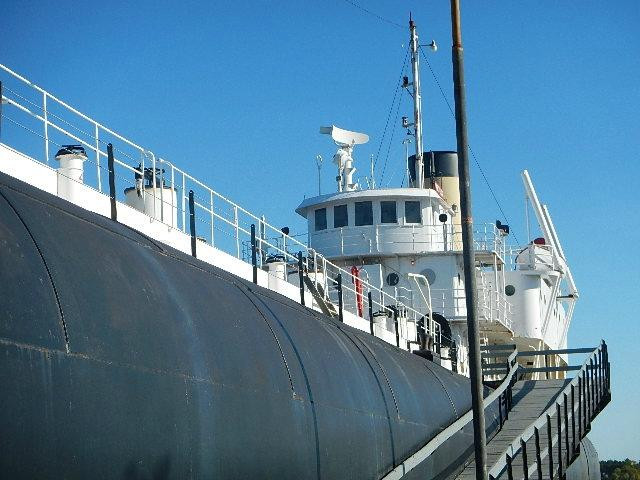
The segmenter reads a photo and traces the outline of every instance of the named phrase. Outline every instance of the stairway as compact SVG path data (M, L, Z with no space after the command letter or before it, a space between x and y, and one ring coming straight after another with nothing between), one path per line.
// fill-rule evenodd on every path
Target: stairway
M504 423L501 430L487 443L487 466L493 466L512 443L514 438L529 427L533 423L551 406L566 386L572 380L525 380L516 382L513 387L513 404L508 418ZM460 474L457 478L461 480L475 480L475 461L471 461ZM513 472L523 472L523 464L522 459L520 455L512 464ZM547 432L545 430L539 434L539 442L542 448L547 447ZM532 444L536 441L532 437L531 442L532 448L529 448L529 442L527 442L527 448L531 453L530 463L535 461L535 448ZM508 478L506 471L503 476L496 477L496 479ZM556 432L554 427L551 432ZM533 478L538 478L534 474Z
M483 367L484 376L494 377L505 374L499 381L489 381L496 389L483 400L485 409L491 406L498 407L500 423L498 431L487 443L487 464L489 480L514 480L527 479L547 480L562 479L567 468L579 454L581 441L590 430L591 422L610 401L610 368L607 345L603 340L597 348L585 348L518 352L513 345L494 345L482 347L483 360L506 358L506 362L487 362ZM472 423L474 412L468 411L386 475L383 480L397 480L403 478L442 449L450 448L447 442ZM545 355L551 353L558 354L590 353L581 365L568 365L556 367L522 367L515 358ZM474 458L468 458L469 463L459 467L450 464L449 469L462 468L459 474L450 475L443 472L433 471L436 478L454 478L466 480L476 479ZM528 375L539 373L576 372L572 378L563 379L527 380Z

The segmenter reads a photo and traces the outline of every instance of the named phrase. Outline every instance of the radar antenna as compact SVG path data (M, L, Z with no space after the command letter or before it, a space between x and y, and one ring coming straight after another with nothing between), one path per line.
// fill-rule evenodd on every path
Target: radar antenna
M333 158L333 160L338 169L338 174L336 177L338 187L338 191L352 191L358 189L358 184L353 182L353 176L356 170L353 166L353 159L352 155L354 146L367 143L369 140L369 136L365 134L346 130L340 128L333 125L328 127L320 127L320 133L331 135L334 142L339 148Z

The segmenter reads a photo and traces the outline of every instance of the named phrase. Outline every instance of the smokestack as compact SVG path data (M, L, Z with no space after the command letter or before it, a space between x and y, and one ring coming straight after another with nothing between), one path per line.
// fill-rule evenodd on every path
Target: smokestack
M423 153L424 169L424 177L423 186L435 189L452 208L454 212L452 222L454 226L454 249L461 250L462 248L460 212L460 196L458 172L458 156L456 152L450 151L431 151ZM408 163L410 181L413 182L415 178L415 155L409 156Z

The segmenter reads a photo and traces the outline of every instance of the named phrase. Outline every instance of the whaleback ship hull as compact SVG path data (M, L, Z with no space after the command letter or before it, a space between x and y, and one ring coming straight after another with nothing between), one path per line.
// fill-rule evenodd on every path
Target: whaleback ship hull
M11 478L380 478L471 408L468 380L435 364L157 242L133 230L0 173L0 346L0 431L0 476ZM443 479L458 470L472 454L473 434L469 424L411 474ZM489 436L497 428L497 412L490 408L487 421Z

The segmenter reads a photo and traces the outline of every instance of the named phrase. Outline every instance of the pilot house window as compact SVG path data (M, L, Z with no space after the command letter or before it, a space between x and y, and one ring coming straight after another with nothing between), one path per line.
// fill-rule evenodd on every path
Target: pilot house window
M421 223L421 207L419 201L405 201L405 223Z
M338 205L334 207L334 228L344 227L348 225L348 214L347 205Z
M397 219L396 202L394 201L381 201L381 223L397 223Z
M315 209L315 231L324 230L327 228L327 223L326 208Z
M373 218L372 201L366 201L364 202L355 202L355 226L372 225L373 223Z

